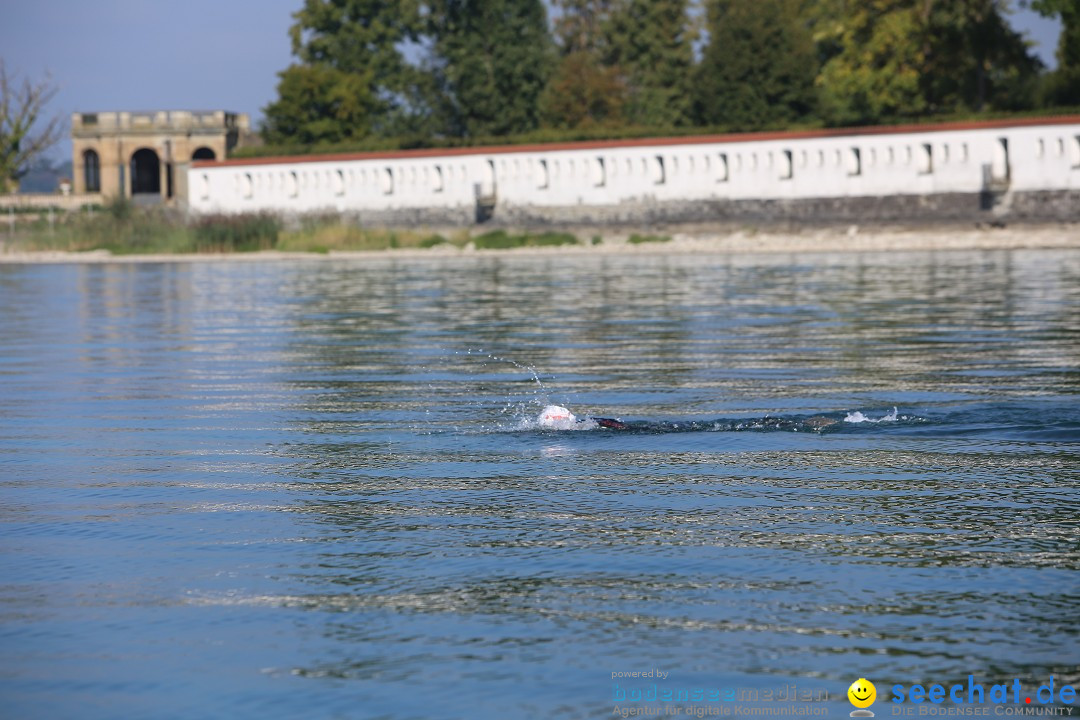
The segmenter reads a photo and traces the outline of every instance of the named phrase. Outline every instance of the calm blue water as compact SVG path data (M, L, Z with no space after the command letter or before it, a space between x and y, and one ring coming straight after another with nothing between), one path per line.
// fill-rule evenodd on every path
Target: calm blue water
M610 718L620 689L657 681L613 679L612 673L661 669L660 689L729 688L756 692L793 686L830 696L817 706L846 718L848 684L862 676L878 684L878 716L893 683L1008 682L1080 682L1080 250L878 255L530 258L0 266L0 709L2 717ZM638 431L541 431L527 424L545 402L644 424ZM835 423L816 431L807 419L823 417Z

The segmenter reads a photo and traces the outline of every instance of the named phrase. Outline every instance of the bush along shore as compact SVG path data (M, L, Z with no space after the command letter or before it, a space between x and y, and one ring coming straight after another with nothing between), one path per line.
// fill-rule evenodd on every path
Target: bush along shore
M429 248L490 250L577 245L596 245L604 242L600 236L581 238L567 232L513 232L501 229L480 233L458 230L446 236L423 231L364 227L339 214L316 214L285 220L271 214L215 215L188 217L177 211L164 208L140 208L127 201L118 201L105 206L21 223L14 231L0 229L0 245L6 253L107 251L115 255L152 254L212 254L265 251L326 253L340 251L370 251ZM634 236L629 242L661 242L671 239L666 236Z

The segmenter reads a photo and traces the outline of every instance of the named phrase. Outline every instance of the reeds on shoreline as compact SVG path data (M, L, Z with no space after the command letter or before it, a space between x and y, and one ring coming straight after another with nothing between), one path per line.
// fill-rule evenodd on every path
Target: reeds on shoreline
M488 250L601 244L603 240L598 234L584 240L569 232L515 232L499 229L477 234L463 228L443 235L422 229L402 229L361 226L347 216L336 213L318 213L284 220L270 213L220 214L189 217L173 209L156 207L141 208L124 199L103 207L46 217L41 215L3 238L6 252L26 253L107 251L113 255L162 254L213 254L264 251L327 253L331 252L445 248ZM646 242L669 241L668 236L648 236Z

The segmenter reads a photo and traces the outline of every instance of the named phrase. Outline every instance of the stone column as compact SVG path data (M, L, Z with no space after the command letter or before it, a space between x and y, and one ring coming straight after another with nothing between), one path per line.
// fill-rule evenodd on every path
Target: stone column
M73 145L72 154L72 184L73 194L80 195L86 193L85 180L85 171L83 163L83 153L85 149L81 148L77 145Z
M132 198L131 160L125 148L123 140L118 140L118 164L122 186L122 197L128 199Z
M159 152L159 197L164 201L168 199L168 187L169 181L168 174L171 161L171 141L167 139L162 142L162 151Z

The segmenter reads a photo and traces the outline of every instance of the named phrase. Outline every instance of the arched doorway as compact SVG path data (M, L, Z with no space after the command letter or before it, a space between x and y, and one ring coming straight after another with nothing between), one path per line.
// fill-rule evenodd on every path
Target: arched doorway
M196 149L192 155L192 160L216 160L216 154L211 148L203 146Z
M161 189L160 162L157 153L150 149L144 147L133 154L131 160L131 181L132 194L151 194L160 195Z
M95 193L100 192L101 188L100 181L100 161L98 153L95 150L89 149L83 152L83 168L85 192L90 193Z

